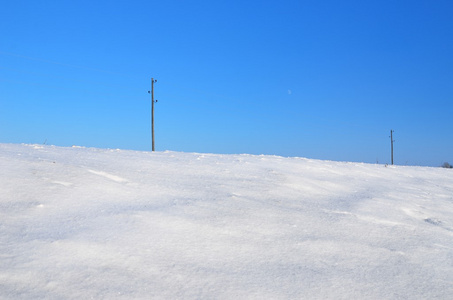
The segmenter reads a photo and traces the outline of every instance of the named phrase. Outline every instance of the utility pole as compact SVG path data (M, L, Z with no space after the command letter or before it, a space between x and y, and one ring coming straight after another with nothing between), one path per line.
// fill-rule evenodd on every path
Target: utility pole
M151 91L149 91L147 92L151 94L151 122L152 140L152 151L155 151L155 146L154 129L154 103L158 100L154 101L154 83L158 81L153 78L151 78Z
M391 142L391 165L395 164L394 163L393 158L393 142L394 142L393 138L393 134L394 130L391 130L391 136L390 134Z

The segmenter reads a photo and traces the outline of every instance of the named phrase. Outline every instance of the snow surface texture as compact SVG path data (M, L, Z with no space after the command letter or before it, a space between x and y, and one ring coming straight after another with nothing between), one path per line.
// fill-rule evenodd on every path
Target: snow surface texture
M64 148L49 146L0 144L0 299L367 299L452 299L453 291L453 170L439 168L390 166L253 155L224 155L166 152L142 152L74 147Z

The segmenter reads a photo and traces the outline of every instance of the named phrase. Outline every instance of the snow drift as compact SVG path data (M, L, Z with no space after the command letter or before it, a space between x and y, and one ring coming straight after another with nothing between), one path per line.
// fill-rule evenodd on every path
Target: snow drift
M0 144L0 299L327 299L410 299L449 298L453 293L453 170L438 168L390 166L267 156L202 154L170 152L143 152L72 147L68 148L34 145Z

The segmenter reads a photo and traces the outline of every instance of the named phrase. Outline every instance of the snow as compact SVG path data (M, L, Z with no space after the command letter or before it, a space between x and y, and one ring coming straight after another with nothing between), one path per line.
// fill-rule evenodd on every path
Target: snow
M449 299L453 293L453 170L439 168L391 166L254 155L224 155L170 152L144 152L76 147L67 148L41 145L0 144L0 299L396 299Z

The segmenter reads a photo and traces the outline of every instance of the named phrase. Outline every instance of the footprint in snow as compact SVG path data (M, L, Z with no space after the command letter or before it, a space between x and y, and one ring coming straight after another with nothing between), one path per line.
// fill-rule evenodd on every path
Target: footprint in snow
M439 226L443 224L442 223L440 220L433 218L427 218L423 220L426 222L434 225L435 225Z
M425 218L424 221L428 223L433 225L438 226L449 231L453 231L453 229L446 227L441 220L434 218Z

